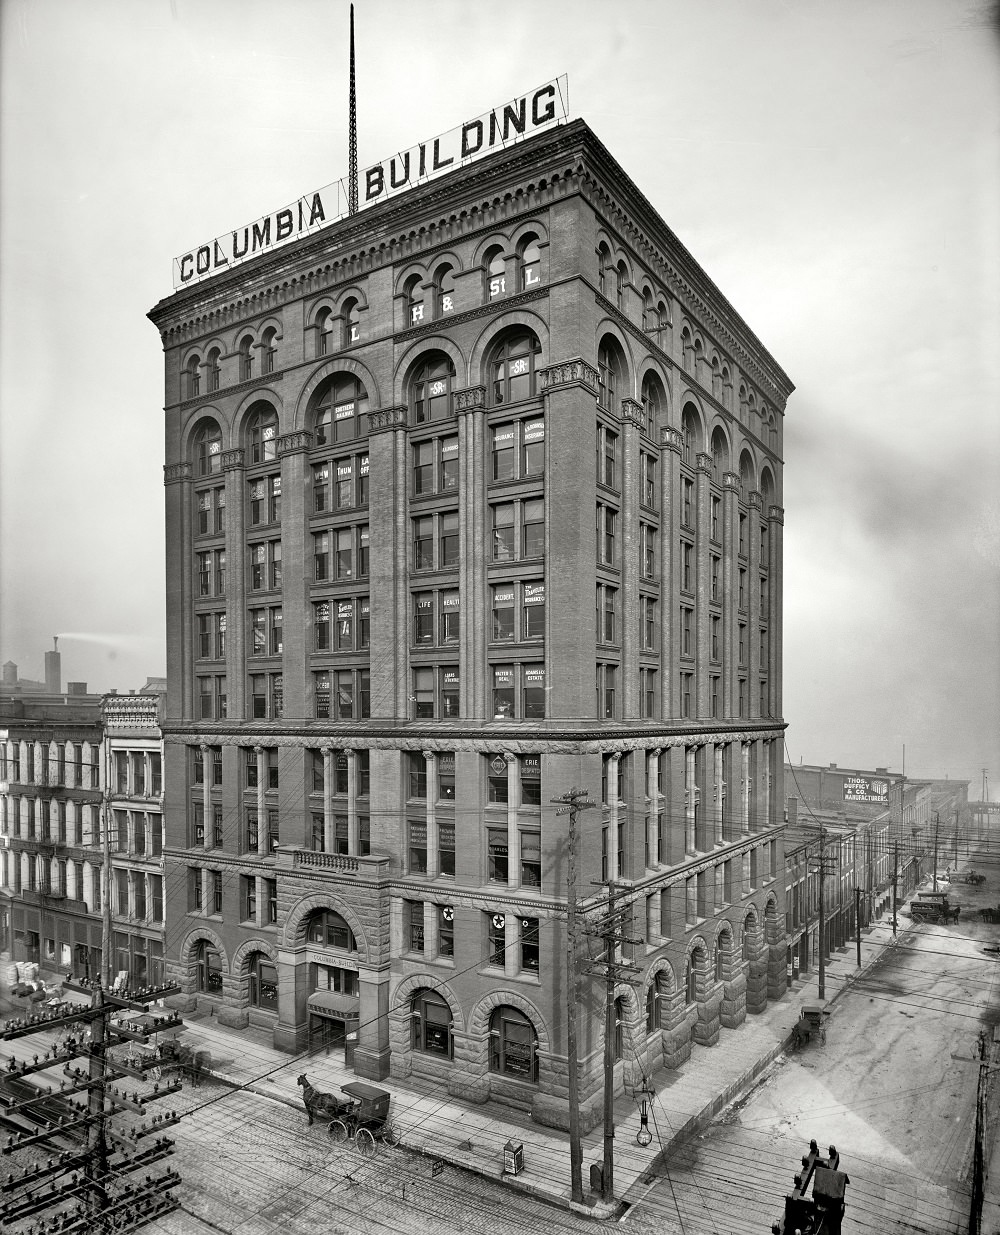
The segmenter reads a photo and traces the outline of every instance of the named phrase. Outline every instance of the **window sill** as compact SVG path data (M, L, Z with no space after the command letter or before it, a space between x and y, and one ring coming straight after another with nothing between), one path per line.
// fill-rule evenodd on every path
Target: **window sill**
M488 965L478 971L479 976L486 978L501 979L533 986L541 986L540 976L535 972L523 971L513 975L508 975L502 967Z

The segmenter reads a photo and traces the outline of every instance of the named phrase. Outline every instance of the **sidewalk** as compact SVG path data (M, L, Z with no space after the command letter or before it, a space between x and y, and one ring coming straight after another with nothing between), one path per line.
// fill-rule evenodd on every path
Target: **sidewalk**
M650 1114L651 1145L643 1149L634 1140L639 1127L639 1098L624 1095L615 1102L614 1206L603 1206L589 1189L590 1166L603 1160L603 1130L600 1124L583 1139L583 1178L586 1212L597 1218L610 1217L622 1203L638 1201L659 1161L678 1144L703 1127L751 1084L787 1046L802 1005L819 1003L817 973L792 985L782 999L734 1030L723 1030L718 1044L711 1048L694 1047L691 1058L676 1072L659 1071L650 1081L656 1093ZM379 1084L393 1095L391 1109L405 1148L499 1181L566 1208L571 1207L569 1136L534 1123L526 1115L498 1103L462 1104L437 1085L409 1078L404 1081L388 1078ZM344 1066L341 1054L291 1057L267 1045L267 1031L232 1031L199 1014L186 1018L183 1040L190 1047L211 1052L212 1074L228 1083L296 1107L306 1116L296 1078L304 1072L317 1089L338 1093L341 1085L357 1078ZM894 939L889 921L878 922L862 940L862 968L857 969L855 944L836 952L826 964L825 1004L830 1007L845 988L885 956ZM503 1147L509 1139L524 1146L524 1170L514 1177L503 1174ZM837 1033L836 1015L832 1015L828 1032ZM909 925L909 918L900 918L900 935Z

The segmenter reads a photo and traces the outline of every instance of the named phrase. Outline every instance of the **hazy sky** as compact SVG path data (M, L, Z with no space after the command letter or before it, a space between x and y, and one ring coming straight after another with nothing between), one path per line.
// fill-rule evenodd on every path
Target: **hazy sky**
M360 0L356 6L360 166L406 148L564 72L569 74L571 113L587 121L796 382L785 420L785 714L792 760L899 768L905 742L907 773L970 778L977 797L984 766L1000 781L1000 40L995 5L961 0L615 0L508 0L495 4L429 0ZM23 677L43 678L43 654L58 633L65 680L86 680L92 690L136 687L164 670L162 349L145 312L171 291L173 257L347 172L347 0L0 0L0 467L0 661L15 660Z

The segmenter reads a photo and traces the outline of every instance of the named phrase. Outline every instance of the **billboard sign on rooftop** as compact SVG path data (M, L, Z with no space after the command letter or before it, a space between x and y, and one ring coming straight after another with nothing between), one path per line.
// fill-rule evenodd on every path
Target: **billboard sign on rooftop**
M858 776L848 776L844 778L843 794L845 802L853 802L883 804L888 804L889 796L889 782L883 779Z
M568 118L568 78L564 74L507 103L431 139L374 164L358 173L358 209L364 209L494 152L506 148ZM284 207L192 249L173 260L174 288L186 287L287 242L315 232L347 216L350 210L347 177L300 197Z

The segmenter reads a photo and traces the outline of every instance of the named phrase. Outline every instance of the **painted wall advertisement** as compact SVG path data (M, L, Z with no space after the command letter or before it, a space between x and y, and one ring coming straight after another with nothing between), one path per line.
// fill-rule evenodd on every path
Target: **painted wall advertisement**
M889 782L882 779L854 776L844 778L843 798L845 802L852 802L882 804L888 804L889 796Z

